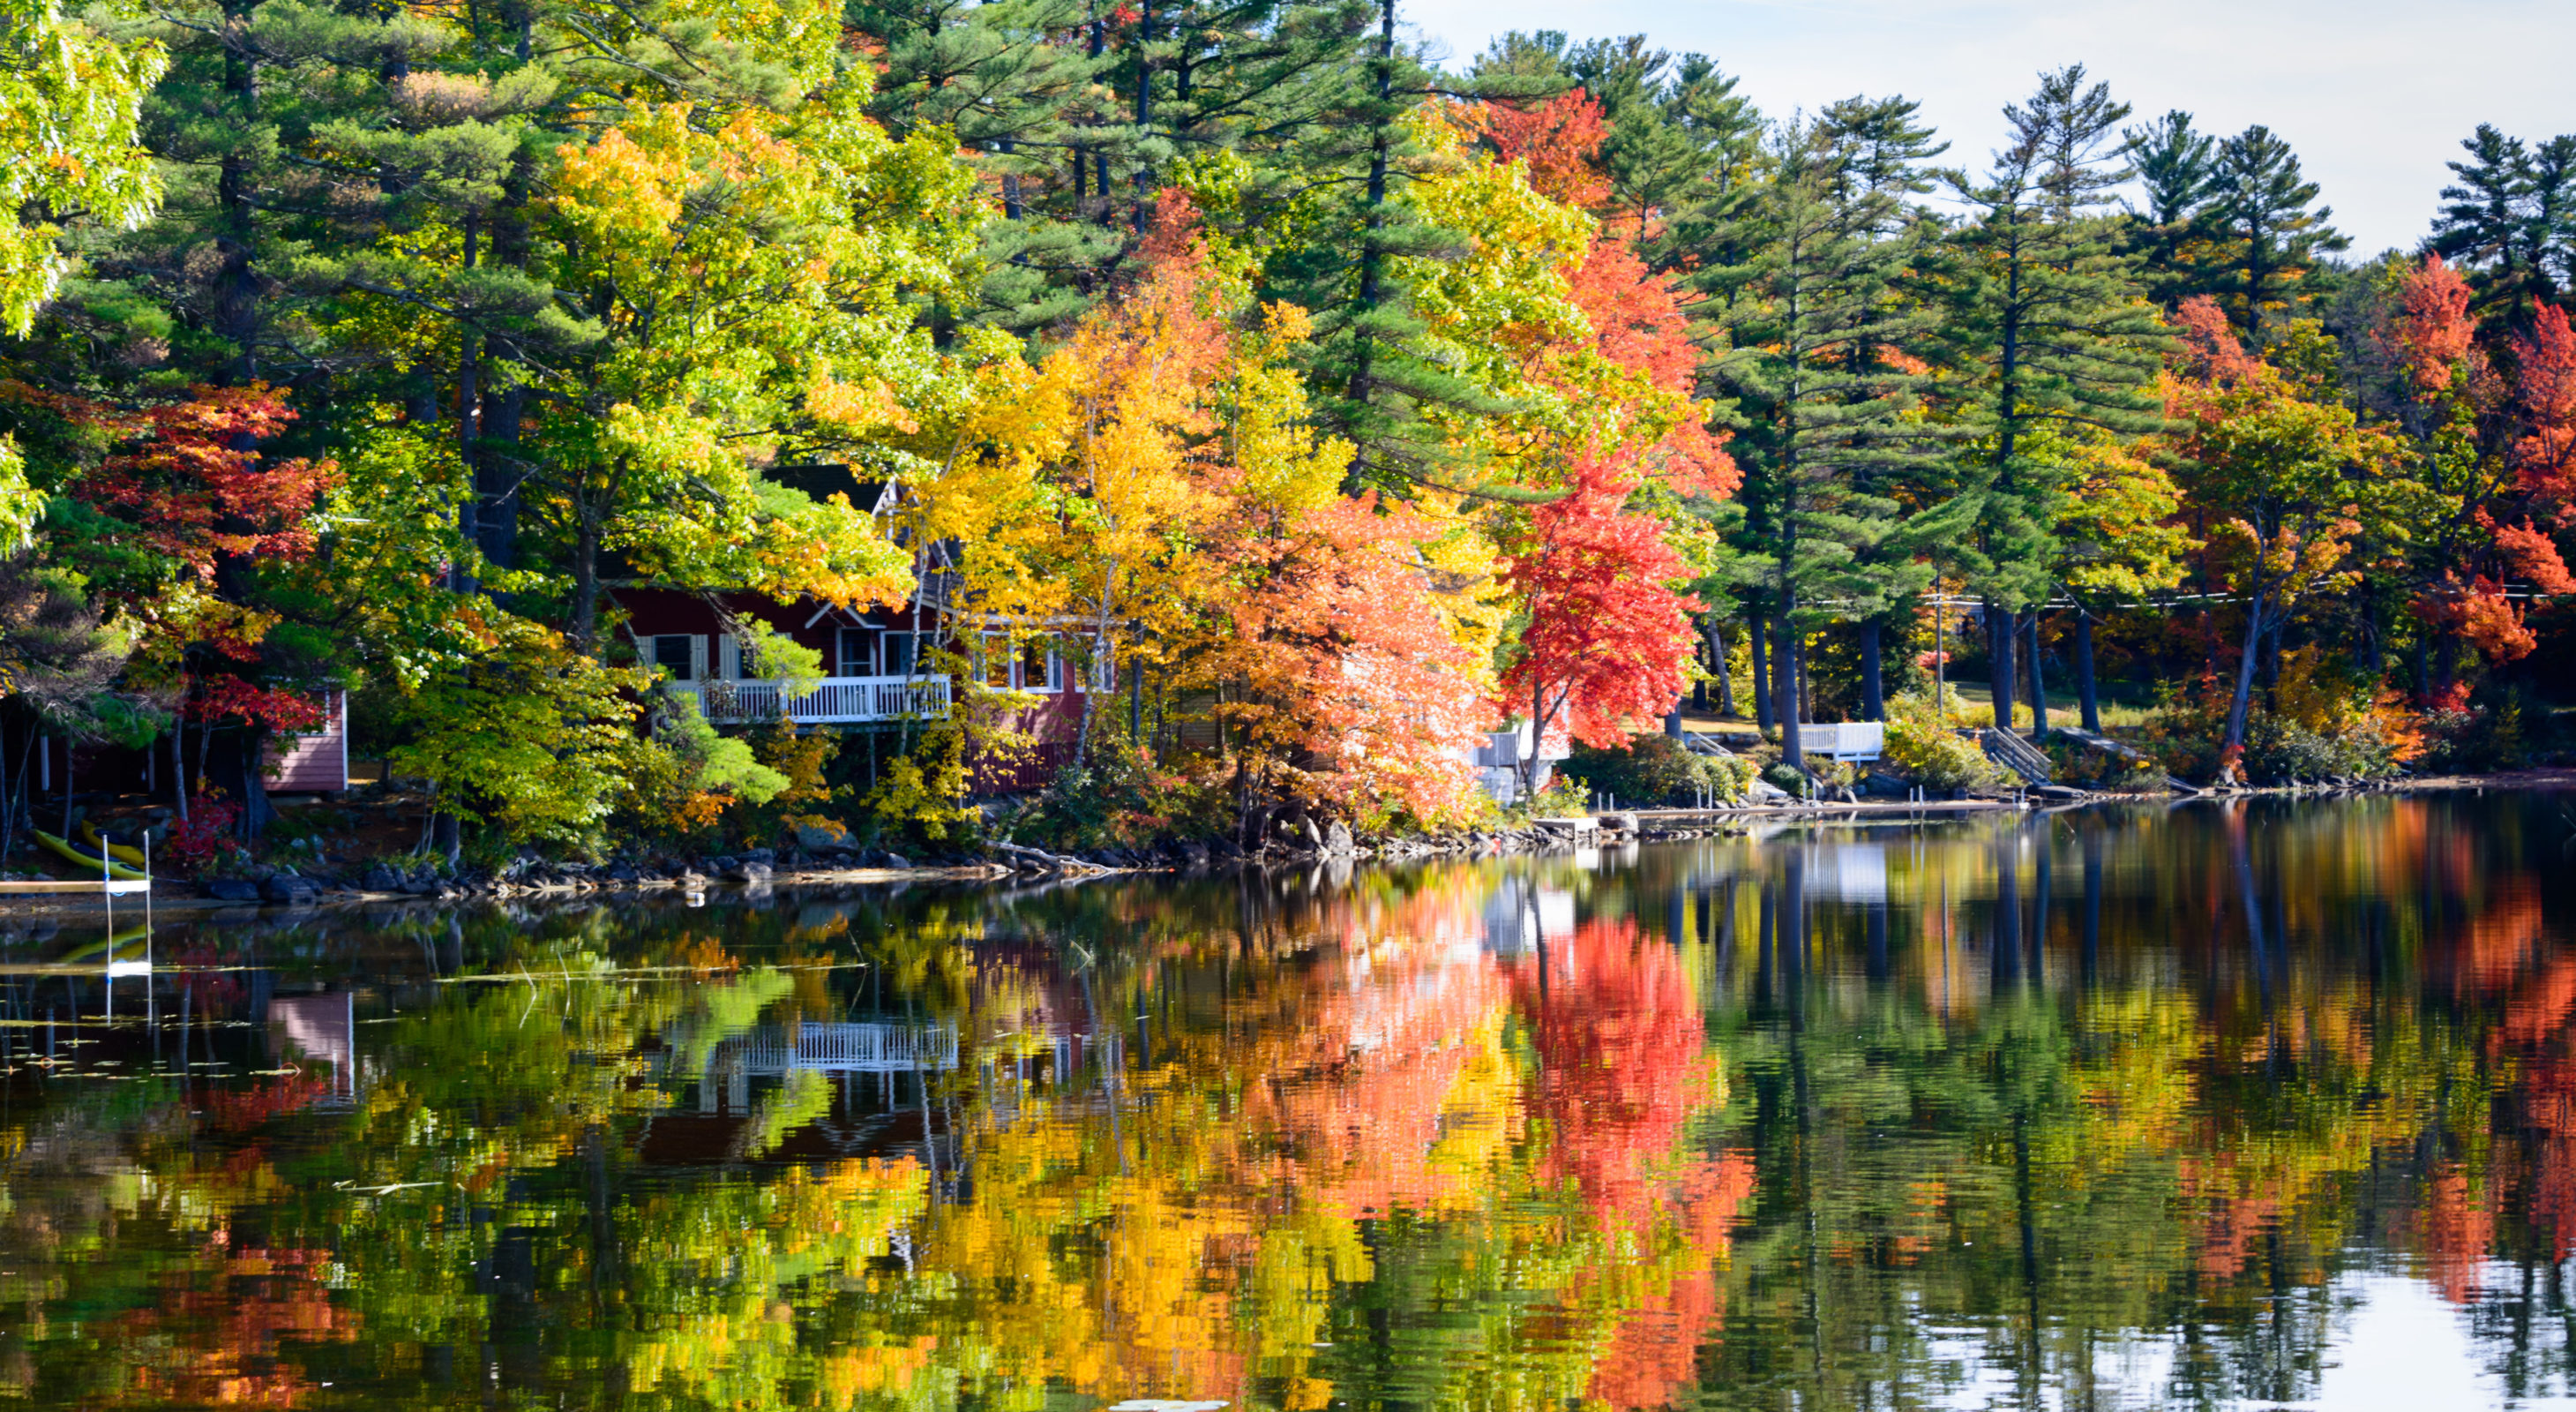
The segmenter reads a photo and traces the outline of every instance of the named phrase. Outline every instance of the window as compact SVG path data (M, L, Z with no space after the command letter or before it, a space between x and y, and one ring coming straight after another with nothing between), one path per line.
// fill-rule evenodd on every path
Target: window
M1052 640L1040 639L1024 645L1021 650L1020 683L1022 689L1031 692L1053 693L1063 690L1063 659L1054 649Z
M657 635L650 639L650 661L676 681L693 681L697 677L696 656L691 635Z
M985 634L982 639L979 667L982 682L986 687L999 690L1009 690L1014 684L1013 659L1009 639L1003 634Z
M879 667L883 674L890 677L907 677L915 674L918 648L918 635L910 631L888 631L881 634Z
M843 677L877 677L878 634L875 630L863 628L842 628L838 635L839 657L835 675Z

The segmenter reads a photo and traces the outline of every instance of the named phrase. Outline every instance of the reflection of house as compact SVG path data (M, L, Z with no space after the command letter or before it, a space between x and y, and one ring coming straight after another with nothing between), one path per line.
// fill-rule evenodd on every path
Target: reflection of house
M355 1098L356 1086L354 992L271 998L267 1008L269 1022L281 1026L288 1044L308 1060L331 1066L332 1093L339 1099Z

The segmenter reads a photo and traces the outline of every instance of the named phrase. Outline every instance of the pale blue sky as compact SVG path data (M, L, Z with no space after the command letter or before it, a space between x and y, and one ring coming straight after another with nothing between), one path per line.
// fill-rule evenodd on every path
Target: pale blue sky
M2360 256L2418 241L2427 227L2459 141L2483 120L2530 140L2576 129L2576 0L2079 0L1728 0L1724 3L1659 3L1655 0L1404 0L1403 16L1463 64L1503 30L1557 28L1579 39L1644 31L1662 49L1710 53L1771 114L1858 94L1912 96L1955 148L1941 160L1980 163L2001 136L2000 106L2028 95L2039 71L2081 61L2144 117L2179 107L2194 112L2202 129L2232 133L2259 121L2291 141Z

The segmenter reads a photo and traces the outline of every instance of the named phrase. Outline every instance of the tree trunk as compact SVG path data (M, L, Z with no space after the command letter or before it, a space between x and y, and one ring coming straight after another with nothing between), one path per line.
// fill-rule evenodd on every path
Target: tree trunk
M2247 629L2227 719L2223 748L2222 776L2233 778L2245 740L2246 721L2256 666L2263 620L2265 595L2258 591L2249 606Z
M2028 674L2030 683L2033 718L2032 740L2042 740L2048 735L2047 706L2042 670L2040 633L2042 614L2037 608L2027 615L2029 646Z
M2077 611L2076 634L2078 688L2083 730L2100 736L2102 729L2098 705L2090 614L2080 607Z
M1776 718L1769 666L1768 618L1764 613L1756 612L1749 615L1750 646L1753 680L1751 684L1757 728L1766 732L1774 726Z
M1731 649L1724 623L1713 622L1709 625L1708 636L1716 681L1716 711L1719 716L1731 718L1738 713L1731 680L1730 656Z
M1862 719L1872 721L1885 720L1882 655L1882 620L1874 616L1864 621L1860 626L1862 689Z
M2013 729L2016 686L2016 646L2018 615L2004 610L1988 599L1984 604L1984 625L1989 645L1994 724L1998 729Z
M580 519L574 549L572 566L575 582L572 629L576 649L586 654L591 652L595 640L599 597L598 566L600 535L595 518L585 506L576 509Z
M1804 773L1806 767L1800 728L1805 709L1800 693L1801 657L1799 638L1794 629L1795 600L1792 594L1778 618L1778 636L1774 651L1775 667L1774 705L1781 733L1782 760Z

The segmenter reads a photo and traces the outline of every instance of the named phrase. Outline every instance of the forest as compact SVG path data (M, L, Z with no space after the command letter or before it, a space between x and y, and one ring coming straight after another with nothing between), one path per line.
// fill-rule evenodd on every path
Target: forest
M54 0L0 0L0 190L0 820L31 823L47 741L144 752L200 858L243 847L268 821L263 752L344 700L355 749L427 800L446 853L760 837L820 822L872 839L955 839L1018 759L1047 754L1028 836L1117 845L1294 814L1438 830L1490 816L1475 749L1517 724L1604 772L1740 791L1750 772L1644 756L1685 710L1748 716L1771 736L1752 759L1795 787L1836 771L1801 749L1804 722L1886 720L1888 775L1947 790L1987 782L1959 727L2031 729L2082 782L2308 781L2547 763L2558 754L2576 461L2576 137L2472 132L2419 247L2363 256L2275 131L2210 132L2070 67L2036 76L1993 153L1955 152L1900 94L1764 114L1715 59L1621 39L1513 32L1467 62L1433 64L1392 1L752 0L196 0L65 13ZM906 670L954 680L954 709L867 734L710 721L635 629L640 593L683 593L723 621L751 678L809 684L836 669L745 602L859 615L931 601L943 605ZM1025 680L987 667L1034 644L1092 683L1064 740L1033 739ZM1538 802L1581 802L1580 772Z

